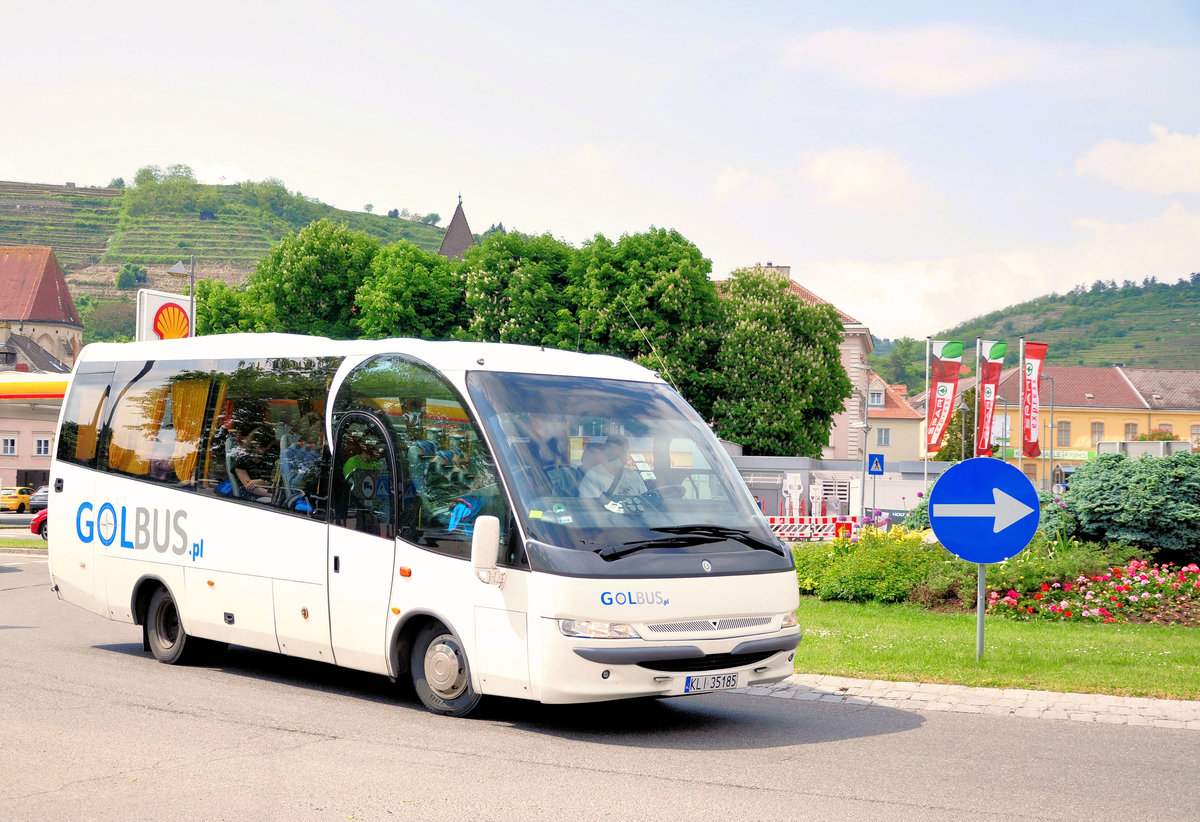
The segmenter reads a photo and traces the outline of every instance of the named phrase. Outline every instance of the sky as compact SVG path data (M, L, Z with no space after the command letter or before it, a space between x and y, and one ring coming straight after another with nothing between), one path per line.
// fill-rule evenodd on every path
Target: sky
M711 260L715 279L757 262L791 266L792 278L885 338L925 337L999 308L1097 280L1174 282L1200 269L1200 2L598 2L122 2L9 2L4 7L5 48L0 53L0 95L7 121L0 130L0 180L103 186L146 165L188 164L206 184L278 178L289 188L339 208L438 212L446 225L460 194L472 231L495 224L580 244L599 233L613 239L653 227L676 228Z

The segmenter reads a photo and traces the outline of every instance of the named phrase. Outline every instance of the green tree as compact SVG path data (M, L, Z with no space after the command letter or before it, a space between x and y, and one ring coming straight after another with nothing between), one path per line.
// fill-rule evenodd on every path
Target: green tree
M676 231L652 227L648 232L623 236L615 244L600 234L580 248L569 273L577 305L583 349L623 356L662 373L706 419L711 416L714 387L712 383L720 334L721 313L715 285L708 279L712 266L696 246Z
M118 177L111 179L107 187L109 188L124 189L126 188L126 184L123 177Z
M405 240L381 248L372 259L369 273L358 290L356 300L359 311L355 323L366 337L407 336L428 339L448 339L468 321L462 276L456 272L451 261L432 252L423 250Z
M198 335L205 335L240 332L261 332L273 330L274 307L259 305L245 288L233 287L221 280L201 279L196 282L196 327Z
M925 345L924 341L918 341L910 337L903 337L895 342L885 356L869 356L868 361L874 371L890 384L905 384L912 394L923 388L924 376L923 368L917 364L923 362Z
M369 214L373 213L374 205L370 203L368 203L363 206L363 211Z
M263 320L270 330L343 338L355 338L358 329L355 320L355 296L370 272L372 260L379 249L379 242L363 232L353 231L346 226L323 219L314 222L295 234L286 236L271 248L247 280L247 291L252 303L264 313Z
M843 329L838 313L830 304L810 305L788 290L791 280L777 272L757 267L735 271L725 283L722 304L726 330L717 360L717 385L721 386L712 411L717 433L723 438L741 443L748 455L819 456L828 439L833 416L844 409L844 401L851 395L851 383L841 363L839 350Z
M574 299L568 273L577 252L573 247L546 234L533 237L514 232L508 233L497 232L485 236L481 243L466 250L462 265L465 275L465 298L470 317L465 336L473 339L526 344L568 349L575 348L579 341L578 325L574 312Z
M83 341L86 344L94 342L127 342L135 337L135 326L136 306L132 301L121 300L119 301L90 301L80 307L80 315L84 326Z

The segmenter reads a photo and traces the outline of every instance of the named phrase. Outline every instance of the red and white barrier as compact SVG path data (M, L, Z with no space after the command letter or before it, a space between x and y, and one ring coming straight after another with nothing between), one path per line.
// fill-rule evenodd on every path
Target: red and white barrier
M787 541L822 541L831 540L839 536L852 536L857 532L858 524L857 517L813 517L773 516L767 518L773 532L781 539Z

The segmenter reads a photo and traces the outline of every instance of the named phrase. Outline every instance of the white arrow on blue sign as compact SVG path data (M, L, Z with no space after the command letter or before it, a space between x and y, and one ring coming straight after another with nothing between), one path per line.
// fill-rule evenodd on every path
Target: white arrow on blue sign
M1037 529L1040 507L1036 490L1028 479L1015 467L999 460L987 458L973 458L957 464L945 472L930 491L929 504L930 523L939 542L958 557L973 563L999 562L1016 555L1028 545Z

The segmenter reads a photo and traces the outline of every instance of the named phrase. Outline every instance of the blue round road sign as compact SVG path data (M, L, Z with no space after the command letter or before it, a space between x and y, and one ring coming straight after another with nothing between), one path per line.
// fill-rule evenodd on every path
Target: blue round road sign
M1002 461L989 458L974 458L959 463L945 472L930 491L929 514L931 526L939 542L958 557L973 563L999 562L1016 555L1028 545L1038 527L1040 506L1036 490L1030 481L1017 468Z

